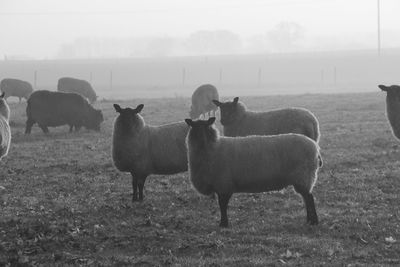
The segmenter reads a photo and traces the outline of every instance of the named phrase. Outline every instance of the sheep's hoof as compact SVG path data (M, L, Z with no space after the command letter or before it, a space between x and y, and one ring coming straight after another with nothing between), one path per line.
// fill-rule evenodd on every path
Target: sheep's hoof
M308 220L307 223L310 225L318 225L318 219L310 219L312 220Z
M228 227L228 222L220 222L219 227L224 228L228 228L229 226Z

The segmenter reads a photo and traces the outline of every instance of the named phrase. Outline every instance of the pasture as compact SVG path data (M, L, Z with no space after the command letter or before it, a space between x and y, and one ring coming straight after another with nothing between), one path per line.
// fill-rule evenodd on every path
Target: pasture
M231 226L227 229L218 229L219 209L216 200L201 196L192 188L187 172L170 176L150 176L146 181L144 203L131 203L131 178L129 174L118 172L112 165L110 156L112 124L116 114L112 106L115 102L124 107L145 104L142 114L147 122L155 125L188 118L190 99L185 97L117 101L105 100L94 105L103 110L105 120L100 133L85 131L69 134L67 126L50 129L50 135L44 135L35 124L30 136L24 135L26 103L11 103L12 143L9 154L0 164L0 265L36 266L42 264L54 266L74 265L105 266L255 266L278 265L396 265L400 264L400 160L400 144L392 135L385 114L385 94L377 92L344 94L309 94L285 96L241 97L250 109L257 110L294 106L309 108L320 120L321 136L320 145L324 162L314 192L320 224L314 228L305 224L305 211L301 198L290 188L285 191L259 194L237 194L232 197L228 210Z

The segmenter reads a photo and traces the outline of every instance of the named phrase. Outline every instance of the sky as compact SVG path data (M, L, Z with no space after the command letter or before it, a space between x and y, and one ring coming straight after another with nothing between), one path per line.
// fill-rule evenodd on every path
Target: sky
M229 30L245 38L266 33L281 21L292 21L304 27L308 40L314 41L324 37L343 39L349 42L359 43L360 34L376 35L377 29L377 0L203 0L199 1L185 0L115 0L111 1L101 0L0 0L0 59L5 55L22 55L38 59L54 58L62 45L71 43L78 38L86 37L101 38L134 38L146 36L160 36L183 37L200 30ZM400 0L380 0L382 40L382 47L391 47L399 45L400 27Z

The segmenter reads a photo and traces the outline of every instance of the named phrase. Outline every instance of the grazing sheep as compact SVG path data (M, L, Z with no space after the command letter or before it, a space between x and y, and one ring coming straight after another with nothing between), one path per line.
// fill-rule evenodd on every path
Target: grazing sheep
M30 134L33 125L37 123L44 133L49 133L48 127L54 127L67 124L70 128L71 133L74 127L76 132L83 126L88 129L100 131L100 125L104 120L103 115L101 110L94 109L85 98L78 94L72 93L56 92L44 90L38 90L31 94L28 100L28 104L26 109L27 119L26 123L25 134Z
M114 122L112 156L113 162L116 168L123 172L130 172L132 176L133 197L132 201L138 200L137 191L139 188L139 201L143 201L143 190L145 181L148 175L153 174L172 174L187 171L187 152L185 144L185 138L189 128L185 122L180 122L158 126L151 126L146 124L140 113L144 106L143 104L138 105L136 109L126 108L122 108L118 105L114 103L114 108L119 115Z
M192 96L192 104L189 116L193 119L199 118L203 113L205 118L205 114L212 115L212 111L213 112L215 117L216 111L218 108L212 102L212 100L218 100L219 98L218 92L215 86L214 86L210 84L204 84L206 85L202 85L195 90Z
M1 91L5 93L5 97L6 99L9 97L14 96L19 98L19 102L21 102L21 99L24 98L27 100L33 91L32 85L28 82L22 80L9 78L6 78L1 81L0 86Z
M319 141L320 134L318 121L312 113L306 109L300 108L290 108L273 110L265 112L256 112L247 110L246 106L237 97L232 101L224 102L224 103L214 100L214 104L220 108L221 116L221 123L223 126L223 131L225 136L235 137L236 136L261 135L272 135L290 133L296 133L305 135L317 142Z
M72 93L76 93L88 99L91 104L92 104L97 100L97 96L96 93L91 85L88 81L69 77L63 77L58 80L57 89L57 91L61 92Z
M317 178L317 169L323 165L319 150L318 144L306 136L298 134L286 134L266 136L231 137L220 137L218 131L213 125L215 118L213 117L206 121L202 120L194 121L190 119L185 120L191 128L187 136L189 175L192 183L196 190L202 194L209 195L215 192L218 196L221 215L220 227L228 227L227 209L229 200L233 193L256 193L282 189L290 185L303 197L307 213L307 222L313 225L318 224L318 219L315 208L312 190Z
M11 141L11 133L9 123L9 118L10 110L7 103L5 99L5 93L3 92L0 96L0 161L3 157L7 156L9 149Z
M379 88L383 91L387 92L386 101L386 107L387 117L391 126L392 131L395 137L399 139L400 139L400 86L398 85L384 86L386 85L378 85Z

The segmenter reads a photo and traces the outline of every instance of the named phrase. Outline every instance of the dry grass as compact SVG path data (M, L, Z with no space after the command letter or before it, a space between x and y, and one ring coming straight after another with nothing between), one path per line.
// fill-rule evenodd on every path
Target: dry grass
M110 160L111 128L115 114L110 101L97 104L103 111L106 119L101 133L84 131L68 135L68 127L51 128L48 136L43 135L37 125L30 136L24 136L25 104L12 104L13 141L9 156L0 163L0 245L0 265L44 265L143 266L200 266L333 265L400 265L400 216L399 212L400 194L400 153L398 143L392 135L384 113L384 95L377 93L366 94L278 96L270 97L242 97L249 107L260 110L288 106L308 107L320 119L322 136L320 144L324 161L314 192L320 223L316 228L305 225L305 211L301 198L291 190L260 194L237 194L232 199L229 207L230 229L224 230L218 229L219 211L216 201L199 196L192 188L186 173L169 176L152 176L148 178L145 189L145 202L131 204L130 175L115 170ZM173 99L150 99L119 102L123 107L145 103L143 114L148 123L157 124L179 120L186 118L190 99L177 98Z

